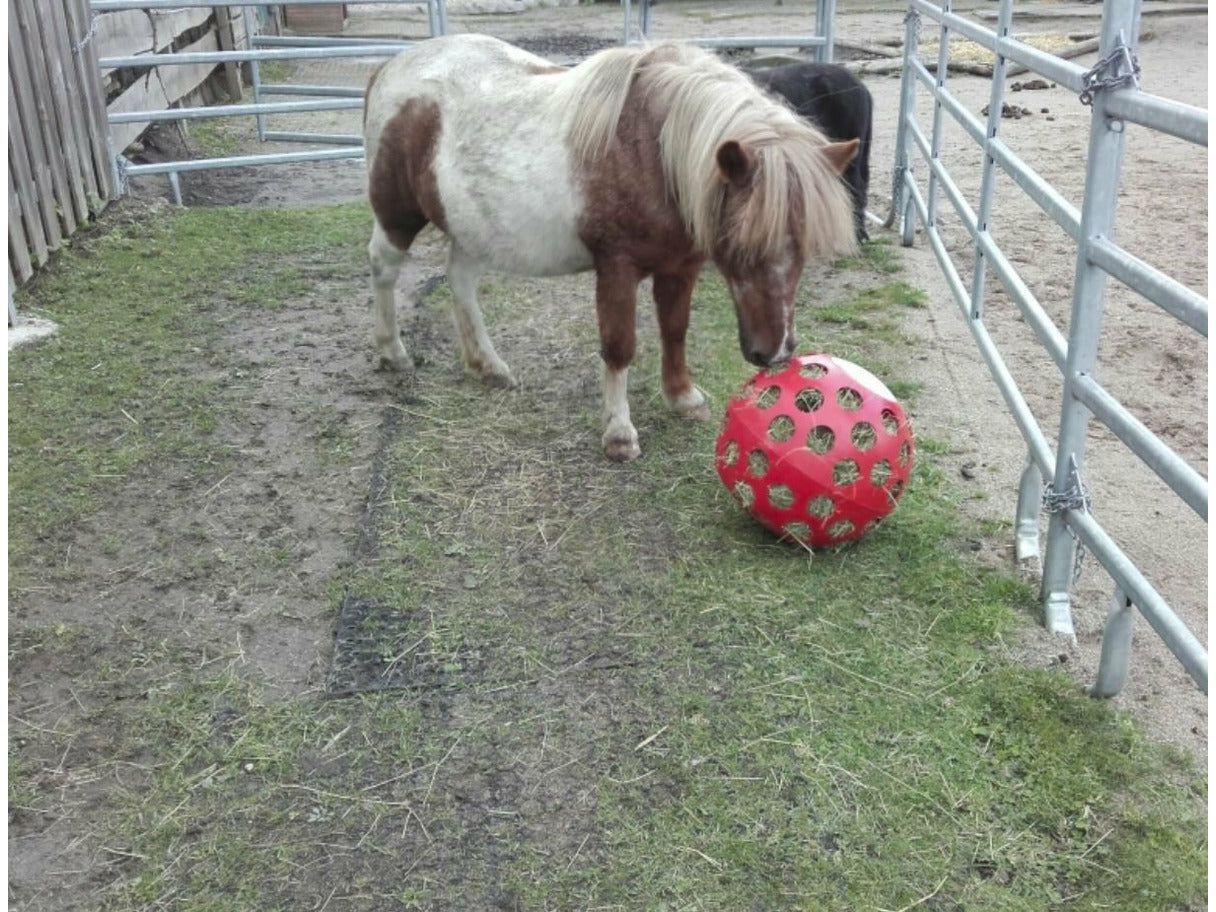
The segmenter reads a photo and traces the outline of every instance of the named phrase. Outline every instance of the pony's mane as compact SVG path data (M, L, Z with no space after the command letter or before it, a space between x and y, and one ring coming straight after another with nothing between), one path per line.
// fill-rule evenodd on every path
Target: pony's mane
M579 161L593 161L605 155L617 135L617 127L632 87L637 86L641 97L661 124L659 142L664 177L697 248L707 256L721 239L728 239L731 255L751 260L778 254L792 230L805 256L839 256L855 249L852 206L844 185L820 150L829 141L823 134L759 88L743 73L704 50L688 44L666 43L644 47L614 48L600 52L571 70L560 82L554 99L563 116L567 140ZM737 141L755 156L757 167L752 191L745 205L727 222L724 204L727 186L717 166L716 151L724 142Z

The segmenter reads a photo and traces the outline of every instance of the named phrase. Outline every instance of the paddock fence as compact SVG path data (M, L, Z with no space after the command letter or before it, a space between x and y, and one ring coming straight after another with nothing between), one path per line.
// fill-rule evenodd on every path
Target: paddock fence
M1094 556L1113 580L1114 588L1093 695L1114 696L1125 683L1129 664L1133 611L1137 609L1206 694L1207 651L1147 578L1095 518L1084 479L1087 430L1095 417L1205 521L1207 517L1207 480L1141 422L1096 379L1096 365L1108 276L1117 280L1206 338L1208 317L1207 299L1116 244L1113 235L1126 124L1136 124L1206 148L1208 112L1139 90L1136 51L1141 12L1140 0L1108 0L1103 6L1098 63L1088 70L1010 37L1014 0L1001 0L994 31L953 12L951 1L910 0L907 10L904 59L894 175L893 212L900 214L902 242L910 247L920 224L968 328L1026 443L1029 454L1019 490L1015 527L1016 553L1021 560L1038 558L1041 513L1049 517L1041 586L1043 621L1051 631L1074 638L1070 595L1081 546ZM1092 109L1083 201L1079 210L1000 139L1006 68L1011 61L1076 93ZM997 166L1077 243L1070 323L1062 332L990 234ZM1059 433L1053 449L985 325L985 275L990 268L1064 378ZM955 34L984 46L995 55L986 123L970 113L947 88L951 39ZM984 152L978 206L972 210L941 158L944 115L949 115ZM969 288L943 241L938 222L938 197L943 194L970 236L973 261ZM938 24L938 54L934 74L918 56L922 17ZM915 95L921 87L933 98L933 119L929 137L916 122ZM927 189L923 192L914 175L913 159L928 168Z
M168 107L196 100L209 103L224 95L239 100L243 90L237 63L206 63L166 70L138 65L101 72L98 58L116 56L133 58L179 51L189 54L241 49L247 40L245 24L225 6L175 4L166 8L101 10L84 0L9 0L9 242L10 286L26 281L70 237L119 194L117 156L137 140L152 120L129 116L151 106ZM10 300L10 324L15 320Z
M8 105L9 219L8 243L10 286L28 279L78 228L94 217L114 194L111 158L106 134L105 101L97 76L96 52L89 38L90 20L85 0L10 0L8 45L9 65ZM10 301L10 323L14 316Z

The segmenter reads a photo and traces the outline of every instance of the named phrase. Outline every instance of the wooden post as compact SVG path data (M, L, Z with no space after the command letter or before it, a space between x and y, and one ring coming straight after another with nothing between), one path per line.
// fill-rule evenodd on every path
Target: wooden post
M231 51L235 49L235 35L230 7L216 6L214 12L220 50ZM222 65L223 83L228 94L233 102L239 102L243 95L239 64L233 63L226 63Z

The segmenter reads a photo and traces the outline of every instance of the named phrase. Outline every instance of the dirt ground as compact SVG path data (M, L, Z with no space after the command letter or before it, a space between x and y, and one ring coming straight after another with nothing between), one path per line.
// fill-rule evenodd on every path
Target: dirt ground
M908 326L923 347L918 364L926 394L917 405L921 427L952 440L958 465L979 464L971 483L988 494L976 507L991 520L1011 520L1024 448L923 239L903 256L913 282L930 292L931 313ZM1207 469L1207 340L1111 281L1097 376L1114 394L1203 474ZM1207 637L1206 525L1108 432L1093 424L1086 475L1095 513L1203 643ZM1131 127L1128 132L1116 236L1127 248L1203 294L1207 289L1206 157L1184 142ZM1075 252L1067 236L1003 175L998 180L993 233L1058 326L1067 327ZM1089 114L1065 89L1055 88L1006 95L1034 114L1002 123L1003 136L1013 149L1078 207L1082 197ZM1206 699L1143 620L1137 622L1132 673L1119 703L1130 708L1160 738L1206 754ZM358 198L363 190L360 165L297 165L187 182L188 202L299 205ZM1204 16L1173 16L1169 4L1147 2L1144 30L1151 33L1139 52L1144 89L1202 107L1207 105L1207 22ZM615 9L587 6L506 16L455 16L452 27L492 33L565 63L618 39L621 24ZM987 325L1050 439L1056 431L1061 387L1058 374L1018 312L989 274ZM1031 662L1068 664L1081 682L1093 681L1112 584L1091 557L1074 592L1077 645L1041 635L1017 646ZM777 11L768 3L738 3L727 9L689 2L656 8L655 38L733 33L784 34L797 28L805 13L795 4ZM886 214L900 80L891 76L866 79L875 101L871 210ZM836 32L844 40L877 43L902 37L902 12L888 4L842 4ZM1101 9L1093 5L1053 3L1035 7L1014 33L1095 33ZM978 198L980 152L945 114L944 159L968 200ZM403 38L420 33L422 18L402 20L399 8L359 7L346 28L349 34ZM358 86L366 77L368 62L336 61L313 64L293 78ZM943 197L940 224L966 282L973 257L966 234ZM276 128L356 131L357 118L344 112L319 119L279 118ZM952 73L950 86L976 115L989 99L987 80ZM918 113L927 131L933 108L919 91ZM997 542L993 559L1010 558L1004 542ZM956 7L991 12L983 3ZM254 149L247 127L242 142Z
M131 484L45 558L49 581L14 590L11 612L22 630L87 629L97 640L93 662L130 662L110 691L81 696L72 689L73 668L42 640L16 638L9 651L21 683L10 695L11 738L57 733L46 745L47 782L70 804L85 806L107 784L72 758L95 748L70 733L101 714L101 702L143 698L139 668L156 657L127 654L159 633L204 666L251 666L284 695L315 693L324 687L333 644L333 599L327 582L356 556L374 458L383 441L385 411L398 403L398 389L370 368L363 291L332 279L323 256L309 266L315 287L299 308L225 322L220 338L205 351L212 372L201 380L230 383L244 407L221 431L237 467L202 490L189 474L148 470L144 484ZM903 329L919 342L909 377L922 385L913 414L919 433L951 443L946 461L977 494L968 502L983 520L1010 521L1024 450L923 242L900 254L906 280L928 292L928 310L911 311ZM1147 424L1207 473L1207 341L1112 287L1099 375ZM1107 434L1092 430L1088 476L1096 513L1200 638L1206 643L1206 527ZM1132 129L1120 203L1119 242L1206 294L1206 154ZM11 899L25 909L95 908L94 890L124 861L120 847L98 868L96 848L66 812L47 826L17 824L10 837ZM1131 680L1118 704L1134 714L1152 736L1206 757L1206 701L1146 624L1138 621ZM334 162L184 178L187 204L289 207L359 199L364 189L362 164ZM1004 180L1000 183L995 232L1058 323L1067 319L1073 259L1066 237ZM1050 112L1002 124L1012 146L1076 203L1080 202L1088 111L1062 89L1013 96ZM576 7L510 16L454 17L453 25L513 39L564 60L619 36L616 8ZM1206 108L1207 17L1149 19L1154 36L1140 50L1144 87ZM1079 640L1075 648L1032 628L1005 648L1035 664L1067 666L1083 684L1092 681L1111 582L1090 559L1073 602ZM1057 417L1059 378L1011 306L993 290L989 326L1049 434ZM656 36L785 31L795 19L792 10L739 2L739 19L691 2L658 8ZM877 77L871 209L883 211L890 174L899 80ZM842 6L836 32L845 39L875 41L900 35L902 12L893 6ZM948 129L945 158L972 199L978 186L979 158L959 130ZM340 61L296 69L294 80L360 85L371 65ZM374 8L354 7L349 34L416 34L417 19L403 24ZM1074 18L1026 24L1029 31L1093 31L1096 6L1049 4ZM442 271L442 249L433 236L419 246L419 266L402 283L431 287ZM985 81L950 76L961 98L975 112L988 100ZM307 129L354 132L358 115L310 117ZM1008 532L981 544L994 561L1012 561ZM225 135L251 151L263 148L244 126ZM951 248L969 269L970 257L960 231L952 232ZM135 195L144 200L162 195L165 187L146 181ZM211 552L204 566L190 563L198 541ZM552 284L554 294L584 293L576 282ZM125 760L138 788L140 756ZM273 563L282 552L292 556L290 573Z

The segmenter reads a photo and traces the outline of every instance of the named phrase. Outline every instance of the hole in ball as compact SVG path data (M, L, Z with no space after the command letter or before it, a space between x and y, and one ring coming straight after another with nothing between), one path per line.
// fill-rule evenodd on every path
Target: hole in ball
M750 486L742 481L737 481L734 486L733 490L738 500L745 508L749 509L754 505L755 497L754 492Z
M808 363L802 365L799 372L802 377L810 379L815 379L823 377L828 373L828 369L823 365L816 363Z
M899 421L895 413L889 409L884 409L881 414L881 422L886 433L893 436L897 434L899 429Z
M901 481L897 481L892 486L889 493L893 500L898 500L904 491L904 483Z
M860 476L860 471L857 463L851 459L837 461L833 469L833 480L836 485L845 486L850 485L856 482Z
M839 539L849 535L854 532L855 528L854 524L850 520L844 519L831 524L826 531L830 538Z
M827 426L820 425L812 428L807 437L807 446L812 452L822 455L830 451L834 445L835 439L834 432Z
M722 459L723 463L728 466L733 466L738 462L740 451L738 444L733 440L728 442L723 452Z
M783 531L789 536L801 542L805 541L809 538L811 530L808 524L796 521L783 525Z
M835 505L830 497L824 495L820 495L813 498L808 502L807 511L812 517L823 519L830 517L835 511Z
M796 408L803 412L808 413L814 412L820 408L824 401L823 393L819 389L811 388L801 390L795 397L794 402Z
M862 452L867 452L876 445L878 437L875 428L869 422L858 422L853 427L851 433L851 439L853 446Z
M770 424L768 430L769 437L777 442L784 442L790 439L794 432L795 428L793 420L785 415L778 415Z
M891 467L888 460L882 459L875 463L871 469L870 474L870 480L873 485L881 487L884 486L891 476Z
M776 404L780 398L781 390L779 386L774 385L766 388L759 393L755 402L757 408L764 409L769 408Z
M768 473L769 468L769 463L767 455L763 451L757 450L752 450L748 456L748 472L758 478Z
M905 440L900 447L898 458L899 464L902 467L907 467L910 461L911 451L909 443Z
M860 408L862 404L862 396L857 390L847 387L842 387L837 392L836 400L840 407L847 411L854 411Z
M778 484L768 487L768 499L771 505L779 509L789 509L793 506L794 500L794 495L792 489L785 485Z

